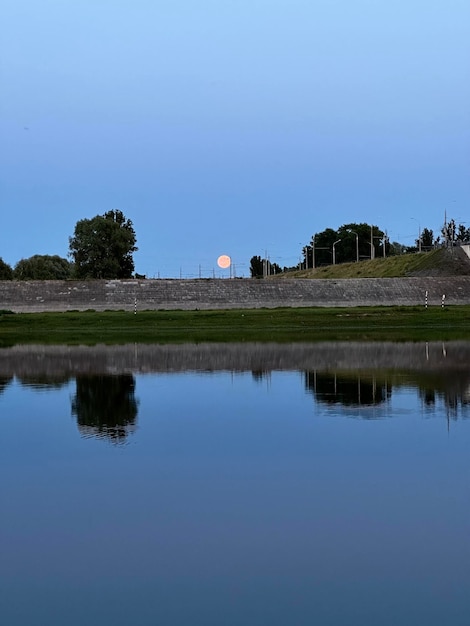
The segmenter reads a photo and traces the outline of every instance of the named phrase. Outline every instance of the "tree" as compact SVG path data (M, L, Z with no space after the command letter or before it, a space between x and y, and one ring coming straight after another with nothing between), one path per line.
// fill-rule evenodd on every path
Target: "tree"
M333 244L338 238L338 231L328 228L323 231L314 235L311 243L312 245L306 248L309 253L308 248L312 249L315 248L315 266L328 265L332 263L332 248ZM313 266L312 258L310 257L309 267Z
M10 265L8 265L0 256L0 280L12 280L13 278L13 270Z
M276 263L271 263L269 259L261 258L258 254L250 259L250 274L252 278L262 278L268 275L273 275L278 274L283 272L282 268Z
M466 228L464 224L460 223L458 227L454 219L450 219L444 226L441 231L444 241L447 246L456 244L454 242L468 242L470 239L470 228Z
M35 255L29 258L20 260L15 266L13 274L15 280L64 280L71 277L72 269L72 265L68 260L57 255Z
M389 256L404 254L405 252L406 254L407 248L405 245L395 241L394 240L391 244L390 242L390 247L388 251Z
M339 262L347 262L356 261L358 255L360 259L367 259L374 258L378 256L384 256L383 246L385 241L385 256L389 253L390 246L388 240L384 232L377 226L364 223L349 223L341 226L338 230L338 236L341 240L341 244L338 244L338 256Z
M87 279L114 278L131 278L134 270L133 253L139 249L135 246L136 236L131 221L119 210L113 210L91 219L84 219L77 222L73 237L69 238L70 255L73 259L75 264L75 277Z
M257 256L253 256L250 260L250 273L252 278L262 278L264 275L264 262L258 254Z
M470 239L470 228L466 228L464 224L462 224L462 223L458 225L456 237L456 241L463 242L468 242Z
M369 259L379 254L383 256L383 246L385 240L385 252L389 255L391 248L389 242L383 231L376 226L363 223L351 223L342 225L336 230L330 228L315 234L309 245L303 248L303 254L304 258L303 267L318 267L322 265L330 265L333 261L333 243L340 241L335 247L335 263L353 262L358 259ZM314 250L315 259L312 258Z
M449 222L445 223L441 231L446 246L452 245L455 237L455 220L451 219Z
M429 250L433 247L434 243L434 239L433 230L424 227L420 234L420 239L416 240L417 247L425 250ZM421 241L421 246L420 244Z

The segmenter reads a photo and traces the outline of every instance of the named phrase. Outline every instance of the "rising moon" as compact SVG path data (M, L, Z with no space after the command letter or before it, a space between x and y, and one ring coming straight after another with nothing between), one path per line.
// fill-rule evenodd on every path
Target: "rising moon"
M231 258L227 255L222 255L218 257L217 262L218 266L221 268L225 269L231 266Z

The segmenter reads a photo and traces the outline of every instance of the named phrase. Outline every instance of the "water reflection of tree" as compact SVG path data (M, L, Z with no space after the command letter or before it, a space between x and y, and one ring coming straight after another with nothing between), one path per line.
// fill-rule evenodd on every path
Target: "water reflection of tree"
M434 371L408 372L397 371L375 375L370 373L345 373L305 372L305 386L315 397L320 402L327 404L340 404L346 406L374 406L382 404L389 400L392 394L392 388L396 390L404 386L411 386L416 388L426 410L430 412L440 403L447 409L449 417L456 419L459 414L464 418L470 416L468 412L462 410L470 408L470 373L466 370L452 369L432 370Z
M419 387L419 395L424 405L428 410L432 410L440 401L448 411L448 417L456 419L460 409L467 408L470 404L470 375L467 371L451 370L440 370L425 377L422 375L416 375L417 383ZM462 417L467 418L468 414L462 412Z
M307 390L311 391L319 402L330 404L341 404L345 406L374 406L382 404L391 398L392 387L385 381L377 381L375 377L369 378L365 378L358 375L344 376L346 375L312 372L305 372L305 385Z
M253 380L258 383L262 382L267 379L271 379L271 370L259 369L257 370L252 370L251 372Z
M135 396L135 377L129 373L122 375L85 375L77 376L76 383L76 394L72 402L72 414L76 416L79 430L82 435L108 439L116 443L124 441L128 435L135 430L138 406Z
M0 394L2 394L6 388L11 382L13 380L13 376L9 376L11 377L0 377Z

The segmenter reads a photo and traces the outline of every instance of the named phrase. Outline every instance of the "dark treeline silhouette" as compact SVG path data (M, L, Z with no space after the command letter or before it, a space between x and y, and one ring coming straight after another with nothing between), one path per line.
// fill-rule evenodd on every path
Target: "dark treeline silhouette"
M132 222L119 210L115 209L89 219L79 220L76 224L73 236L69 238L69 254L71 261L56 255L35 255L19 260L13 268L0 257L0 280L63 280L72 279L131 278L134 270L133 253L137 251L136 236Z

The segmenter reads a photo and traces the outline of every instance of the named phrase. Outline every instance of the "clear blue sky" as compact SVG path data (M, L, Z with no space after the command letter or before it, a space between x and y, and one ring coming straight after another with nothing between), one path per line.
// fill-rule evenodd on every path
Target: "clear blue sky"
M137 236L136 271L151 276L211 274L219 254L231 255L238 274L248 275L251 255L266 253L280 265L294 265L313 233L349 222L372 222L388 232L391 239L411 246L424 226L439 232L446 214L467 223L470 194L470 3L466 0L79 0L3 0L0 9L0 203L1 209L0 256L11 265L34 254L68 254L68 242L77 221L117 208L133 221Z

